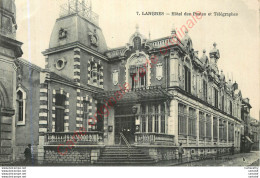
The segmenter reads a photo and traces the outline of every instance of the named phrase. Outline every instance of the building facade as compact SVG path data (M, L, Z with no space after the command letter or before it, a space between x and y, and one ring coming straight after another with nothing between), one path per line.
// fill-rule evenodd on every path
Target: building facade
M21 56L22 52L21 47L22 43L16 40L16 32L17 28L16 21L16 9L15 5L14 0L1 0L0 3L0 165L12 162L14 158L13 149L15 146L15 113L17 105L16 104L16 72L17 68L16 63L17 58Z
M169 159L176 159L176 147L181 143L185 147L185 157L224 153L233 145L238 152L240 149L241 132L243 127L241 117L242 96L237 83L226 79L222 71L220 73L217 64L221 54L214 43L208 57L205 50L200 58L197 51L194 51L191 39L186 31L182 38L178 37L174 28L168 36L154 40L148 39L140 33L138 26L135 33L131 36L127 45L113 49L108 49L102 30L98 24L98 16L82 3L74 1L63 7L60 18L56 20L50 40L49 48L43 52L46 60L46 66L40 75L40 86L39 135L38 158L40 162L46 161L52 163L54 159L67 162L72 154L79 163L95 162L105 146L122 144L133 145L140 148L145 148L146 153L156 160ZM71 143L71 139L76 132L80 132L81 128L87 131L85 136L75 140ZM72 145L82 145L73 151L69 151ZM77 156L84 157L85 161L77 160ZM58 153L67 153L62 158ZM81 150L84 144L85 151Z
M252 150L256 151L259 150L259 146L260 132L260 125L259 121L251 117L251 123L250 121L251 129L251 136L253 144L252 146Z
M10 118L12 125L14 131L12 139L8 137L13 146L12 154L15 160L22 160L25 147L30 142L33 146L33 157L40 164L86 164L98 162L102 153L106 148L116 146L124 146L141 149L144 153L156 161L178 159L177 147L182 143L184 150L184 157L188 158L227 153L233 144L236 151L240 151L241 145L241 136L244 132L244 126L242 105L243 99L237 83L225 78L223 72L218 69L218 60L221 60L220 53L215 42L208 56L205 50L201 56L193 47L193 42L188 33L189 27L184 26L181 28L182 36L174 27L168 36L153 40L141 34L138 26L125 46L111 49L107 47L103 33L98 23L98 15L93 12L91 6L87 6L84 1L70 0L68 4L63 5L60 16L56 21L50 38L49 47L42 53L45 57L45 68L43 69L22 59L16 60L15 69L9 79L13 78L13 83L9 82L12 100ZM16 57L21 57L20 43L16 42L16 52L20 52ZM4 112L3 108L11 108L1 106L1 118ZM2 100L6 98L1 96Z

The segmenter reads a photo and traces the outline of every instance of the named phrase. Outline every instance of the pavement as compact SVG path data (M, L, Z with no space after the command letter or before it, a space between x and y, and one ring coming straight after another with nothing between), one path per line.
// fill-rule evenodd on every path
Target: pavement
M174 164L168 166L183 166L181 167L190 166L219 166L226 166L224 167L231 166L259 166L260 151L252 151L249 153L241 153L233 155L228 155L217 158L211 158L203 160L186 163L178 164Z

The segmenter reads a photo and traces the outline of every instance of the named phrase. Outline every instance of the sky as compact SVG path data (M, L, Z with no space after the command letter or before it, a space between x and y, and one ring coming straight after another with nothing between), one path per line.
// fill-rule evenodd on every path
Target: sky
M92 0L92 8L99 16L99 25L102 29L108 47L112 48L126 45L134 32L137 24L139 25L139 31L148 38L150 33L152 39L170 36L173 24L177 30L191 18L190 16L184 16L184 12L194 12L199 11L205 13L223 12L224 13L238 13L238 16L225 17L219 16L203 16L189 31L189 35L193 42L194 49L199 51L199 56L203 55L201 50L206 49L207 53L211 50L215 41L220 52L220 58L218 62L219 69L222 70L227 77L237 82L243 98L249 98L252 106L251 113L252 117L259 119L260 107L260 83L259 40L259 25L258 4L257 0L246 1L242 0L238 0L234 1L230 0L192 0L163 0L165 1L151 0ZM67 2L67 0L16 0L17 18L18 29L16 39L24 43L22 47L24 53L22 57L27 60L44 68L44 57L41 52L48 49L51 33L56 20L59 16L60 9L60 5ZM151 16L137 15L137 12L163 12L167 13L176 12L182 12L183 16Z

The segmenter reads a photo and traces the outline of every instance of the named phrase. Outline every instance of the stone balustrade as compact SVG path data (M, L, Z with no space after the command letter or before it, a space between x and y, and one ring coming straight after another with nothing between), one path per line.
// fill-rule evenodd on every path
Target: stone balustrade
M78 133L78 135L75 134L75 132L62 132L46 133L45 136L45 145L55 145L64 144L69 141L71 141L75 144L73 145L98 145L103 144L103 132L93 131L89 131L83 134Z
M157 133L135 133L135 141L137 145L169 145L174 145L174 135L161 134Z

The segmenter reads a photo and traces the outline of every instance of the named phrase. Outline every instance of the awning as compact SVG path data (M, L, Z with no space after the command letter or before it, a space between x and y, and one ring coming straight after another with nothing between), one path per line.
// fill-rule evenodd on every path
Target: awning
M142 101L161 100L167 100L171 98L173 96L164 89L159 86L151 86L149 87L145 87L132 90L127 92L123 92L119 90L113 91L110 91L99 93L95 96L96 99L101 100L107 100L112 97L116 98L115 97L115 96L119 91L122 93L122 97L117 101L117 103L126 102L138 102Z
M247 136L245 136L247 140L251 143L255 143Z

